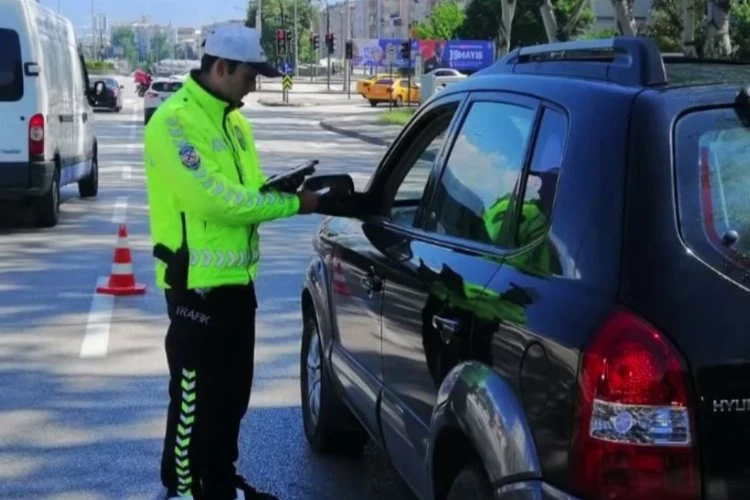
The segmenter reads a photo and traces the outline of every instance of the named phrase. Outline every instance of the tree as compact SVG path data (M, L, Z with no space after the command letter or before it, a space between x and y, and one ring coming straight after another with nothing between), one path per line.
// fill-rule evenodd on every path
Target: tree
M591 5L591 0L578 0L558 1L554 6L551 0L538 0L538 6L541 22L545 31L546 37L549 42L561 41L566 41L584 33L594 21L594 15Z
M279 61L276 45L276 29L294 29L294 0L262 0L261 5L262 25L261 36L263 48L269 59ZM312 30L313 8L311 1L297 0L297 14L299 53L300 62L308 61L313 59L310 37ZM257 0L249 0L245 26L256 27ZM294 62L294 45L293 42L290 46L290 53L285 56L290 62ZM343 43L340 39L337 43Z
M150 61L155 62L170 58L172 54L172 50L166 35L162 32L156 32L151 38L149 46L149 57Z
M726 21L728 25L728 32L715 26L706 12L711 12L706 0L653 0L649 21L641 33L657 40L661 50L669 52L682 52L689 56L712 57L730 55L735 57L744 58L750 57L750 4L736 2L732 2L730 13L723 17L720 24ZM714 11L714 20L719 21Z
M508 51L500 47L499 36L501 31L500 22L503 18L503 8L502 3L495 0L471 0L466 9L466 18L459 34L461 38L472 39L494 39L498 44L498 55L504 54ZM538 0L517 0L517 12L514 4L512 11L508 5L512 29L512 45L510 39L510 28L503 28L508 36L508 47L522 45L531 45L548 42L548 37L542 19ZM555 22L564 27L565 33L558 33L559 39L571 39L581 37L593 25L594 15L589 5L580 8L580 0L556 0L552 5Z
M441 0L433 9L429 17L426 22L421 22L416 25L416 35L418 39L433 40L447 40L457 38L460 29L464 22L466 16L463 8L454 0Z
M122 49L122 55L123 59L127 60L131 65L135 65L138 61L138 54L135 42L135 35L133 29L128 26L122 26L113 29L111 35L111 42L112 46Z

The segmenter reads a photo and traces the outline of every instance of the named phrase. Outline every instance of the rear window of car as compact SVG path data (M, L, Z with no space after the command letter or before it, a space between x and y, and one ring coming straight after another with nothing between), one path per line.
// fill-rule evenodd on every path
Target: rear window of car
M19 101L23 96L23 75L20 42L18 34L13 30L0 28L0 66L0 101Z
M182 86L182 82L155 82L151 85L153 90L159 92L175 92L179 90Z
M750 285L750 129L738 115L734 108L721 108L690 113L679 120L676 126L676 174L680 224L684 240L695 254L728 277L745 285Z

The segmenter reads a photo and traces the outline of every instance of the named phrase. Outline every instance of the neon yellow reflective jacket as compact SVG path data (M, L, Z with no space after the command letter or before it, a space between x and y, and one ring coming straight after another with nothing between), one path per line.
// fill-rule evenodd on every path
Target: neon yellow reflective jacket
M259 255L258 225L264 222L291 216L299 212L299 198L293 194L259 191L266 178L260 167L250 125L237 108L207 91L191 75L180 90L159 107L150 120L144 131L145 156L151 237L154 245L161 243L174 252L182 245L181 213L185 213L187 242L190 257L187 285L188 289L247 284L256 278ZM156 284L161 288L170 288L165 282L166 264L156 260Z

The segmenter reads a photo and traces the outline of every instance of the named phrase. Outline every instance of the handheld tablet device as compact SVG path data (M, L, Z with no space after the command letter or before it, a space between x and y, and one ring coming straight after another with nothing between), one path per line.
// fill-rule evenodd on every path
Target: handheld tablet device
M312 160L308 162L297 166L289 170L275 175L269 178L266 183L261 187L261 191L277 188L283 185L288 179L301 175L308 176L314 174L316 170L315 167L319 162L318 160Z

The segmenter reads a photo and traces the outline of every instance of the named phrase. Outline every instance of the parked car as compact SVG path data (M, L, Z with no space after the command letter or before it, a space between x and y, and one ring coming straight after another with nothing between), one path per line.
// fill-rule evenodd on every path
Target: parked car
M76 182L81 197L96 197L98 190L98 149L92 121L92 92L83 56L76 40L72 22L38 3L24 0L1 0L0 6L0 121L3 125L0 135L0 201L4 204L31 206L39 226L55 226L59 219L60 187Z
M514 50L491 67L442 90L423 105L389 147L366 188L327 214L314 241L314 256L306 272L302 295L301 399L305 434L313 451L359 453L369 437L377 443L420 499L750 499L749 444L750 345L744 313L750 302L750 205L747 200L750 129L750 66L734 62L665 58L649 38L620 38L534 46ZM348 174L309 178L307 187L351 193L354 185Z
M94 101L93 108L106 109L117 112L120 112L122 108L122 90L124 86L120 84L113 78L109 77L105 77L99 79L94 89L93 97Z
M180 89L183 84L183 79L178 77L169 77L167 78L155 78L152 82L144 98L144 122L146 125L159 105L165 101Z

